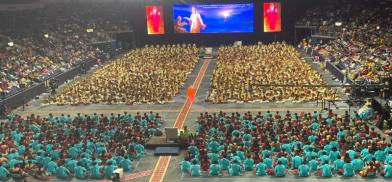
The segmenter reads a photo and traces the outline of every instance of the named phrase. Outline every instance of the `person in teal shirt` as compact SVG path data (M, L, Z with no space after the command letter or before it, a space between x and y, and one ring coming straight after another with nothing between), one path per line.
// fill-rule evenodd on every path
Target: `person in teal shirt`
M265 149L260 153L262 154L262 158L264 159L271 155L272 153L270 150L266 149Z
M112 164L112 163L110 160L104 168L104 172L105 178L109 179L111 176L113 172L116 168L116 166Z
M291 154L292 153L291 146L290 144L286 143L285 143L281 145L281 148L285 150L283 151L290 153Z
M273 161L268 154L264 160L263 158L263 163L266 165L267 169L272 169L273 167Z
M58 166L56 162L52 161L50 161L47 165L47 171L50 175L58 173L57 172Z
M319 123L317 123L316 121L312 123L311 126L312 130L315 131L318 129L319 125Z
M2 181L6 181L8 180L10 176L10 173L5 166L4 168L4 165L1 165L0 168L0 180Z
M312 150L314 149L310 147L308 150L309 150L309 151L305 153L306 159L308 161L310 161L312 159L314 159L312 158L317 156L317 153Z
M218 151L218 147L220 146L219 142L215 141L217 140L213 140L209 142L209 151L214 152Z
M241 160L242 161L246 159L245 152L240 150L237 150L236 155L237 153L237 155Z
M210 168L209 175L210 176L219 176L220 174L220 167L217 161L213 161L209 168Z
M190 166L191 176L199 176L201 175L200 166L197 162L198 161L193 160L192 163L191 168Z
M341 157L342 156L338 155L336 160L334 160L333 165L335 171L340 171L338 170L343 169L344 161L340 159Z
M81 163L81 166L86 167L90 165L91 165L92 161L89 157L86 156L86 154L83 154L82 157L79 162Z
M254 160L250 157L252 156L247 156L247 157L244 162L244 170L247 171L252 171L254 168Z
M328 177L328 178L333 176L332 169L328 162L323 162L325 163L318 168L321 170L321 176L324 177Z
M218 161L217 162L219 161L219 157L220 157L219 153L209 153L207 154L210 159L211 163L212 162Z
M102 166L98 165L98 163L94 161L92 164L92 166L90 166L90 170L91 176L89 176L93 179L102 179L103 177L101 173L101 170Z
M26 146L22 145L19 145L17 148L19 155L23 155L24 154L26 150Z
M285 177L286 175L286 166L282 164L282 161L278 161L278 165L276 166L275 167L275 176L280 177Z
M263 160L259 160L261 161L256 165L256 175L259 176L265 176L267 175L266 168L267 170L267 166L264 162L263 164Z
M338 141L340 141L344 139L346 135L346 133L342 130L344 129L340 129L340 130L337 134Z
M244 144L246 147L250 148L252 141L252 135L248 133L243 135L243 139L242 140Z
M127 157L129 156L124 156L126 157L122 160L121 160L119 164L120 164L121 168L123 168L124 172L132 172L133 170L132 165L131 167L132 161Z
M77 166L77 161L72 159L68 161L66 161L66 166L70 171L70 172L74 173L75 169Z
M316 171L318 167L318 161L314 159L316 159L316 157L313 157L313 159L309 161L309 164L312 171Z
M385 159L385 152L383 150L379 149L377 149L377 150L374 154L375 159L376 157L376 161L384 161Z
M270 111L266 111L268 112L264 114L264 117L266 120L272 117L272 113L271 115Z
M303 158L297 155L292 158L291 168L294 169L298 169L301 164L302 164L303 160Z
M81 179L82 180L87 179L87 174L86 176L87 172L86 174L87 171L85 167L81 166L81 163L79 162L77 167L75 169L75 176L77 179Z
M332 161L336 160L340 154L340 153L337 149L336 147L332 147L331 151L329 153L329 159Z
M181 172L185 172L186 173L190 172L191 163L189 162L189 158L188 158L184 159L184 160L180 162L180 168Z
M351 160L354 160L356 155L357 155L356 151L355 151L351 149L346 152Z
M138 143L135 144L135 150L137 151L137 155L138 159L139 157L143 157L145 155L145 151L144 146Z
M61 179L62 180L66 180L72 178L70 175L71 174L69 170L65 167L63 166L59 166L59 167L57 171L57 178Z
M353 165L354 169L354 171L358 172L358 171L362 170L364 164L363 160L358 157L360 156L356 156L356 159L352 160L351 163Z
M189 153L193 155L199 154L197 153L199 152L197 147L193 145L190 145L188 148Z
M242 171L242 167L241 166L237 160L235 160L230 166L229 173L230 175L235 176L240 176Z
M282 157L278 158L278 162L282 162L280 163L285 166L286 169L288 166L288 159L284 156L280 156Z
M391 160L392 162L392 151L388 151L388 155L386 156L385 161L384 163L388 164Z
M318 111L314 111L312 114L312 117L317 118L319 117L319 113L316 112Z
M301 164L298 168L298 172L299 170L298 175L301 177L309 177L310 175L310 168L309 166L305 164Z
M384 177L387 178L392 178L392 162L388 162L390 163L386 165L384 169Z
M223 170L229 170L230 162L227 158L225 154L220 160L219 163L222 171Z
M390 154L389 153L390 150L392 153L392 144L389 143L388 145L384 150L385 155L386 154Z
M352 165L350 160L348 160L343 166L343 176L346 177L351 177L355 176L355 173L353 165Z
M329 162L330 159L329 156L328 156L326 151L322 151L321 153L321 157L320 155L319 160L322 164L326 162Z

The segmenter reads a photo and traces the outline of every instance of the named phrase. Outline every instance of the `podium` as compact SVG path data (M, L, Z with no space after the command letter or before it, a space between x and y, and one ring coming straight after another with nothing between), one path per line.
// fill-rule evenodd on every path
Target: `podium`
M157 148L158 147L180 147L180 145L178 141L180 130L181 132L181 129L175 128L165 128L165 130L162 135L163 136L154 136L149 140L145 146L146 149L151 149L153 150Z
M179 148L178 141L179 135L178 128L165 128L165 143L166 145L157 146L155 149L154 154L155 156L168 155L179 155L180 151L180 146ZM176 146L170 146L170 144L176 144Z
M179 137L178 130L178 128L165 128L166 140L167 144L169 142L173 142L173 143L177 141Z
M213 58L213 48L211 47L206 47L205 49L205 53L204 57L205 59L209 59Z

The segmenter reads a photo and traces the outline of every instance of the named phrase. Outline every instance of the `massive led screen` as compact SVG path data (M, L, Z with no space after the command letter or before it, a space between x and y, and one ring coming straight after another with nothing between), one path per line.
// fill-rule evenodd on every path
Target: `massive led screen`
M268 3L264 3L264 32L281 32L282 27L281 24L281 3L275 2L272 2Z
M150 34L164 34L164 17L163 10L162 6L146 6L146 13L147 29L147 33Z
M192 5L186 4L178 4L173 6L173 15L174 29L175 33L224 33L247 32L253 32L254 17L253 8L253 3L248 3L246 4L196 4Z

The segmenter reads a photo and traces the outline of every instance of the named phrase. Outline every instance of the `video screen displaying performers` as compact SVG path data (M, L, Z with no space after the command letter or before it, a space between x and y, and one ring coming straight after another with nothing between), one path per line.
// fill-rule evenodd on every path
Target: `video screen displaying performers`
M164 17L163 10L162 6L146 6L146 16L147 28L147 32L149 35L154 34L163 34L165 33L164 28Z
M281 20L281 3L277 2L272 2L268 3L264 3L264 32L280 32L282 31Z
M253 3L248 3L246 4L196 4L192 5L188 4L178 4L173 6L173 15L174 29L175 33L225 33L248 32L253 32L254 28L254 22Z

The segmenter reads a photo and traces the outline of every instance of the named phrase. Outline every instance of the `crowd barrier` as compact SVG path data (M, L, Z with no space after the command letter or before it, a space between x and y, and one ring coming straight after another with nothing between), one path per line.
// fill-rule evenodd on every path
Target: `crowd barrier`
M337 67L330 61L334 61L334 58L330 58L333 60L329 61L325 61L327 60L321 54L316 51L311 47L310 48L306 48L304 49L306 53L307 54L314 57L318 57L319 59L319 61L325 62L325 68L336 78L340 81L343 82L349 83L349 84L353 83L353 81L347 78L345 74Z
M349 84L354 83L349 79L348 79L344 73L340 71L340 69L338 68L329 61L326 61L326 69L340 81L342 82L351 83Z

